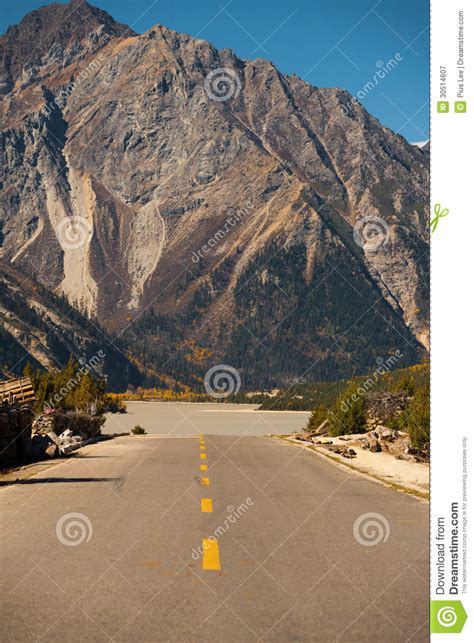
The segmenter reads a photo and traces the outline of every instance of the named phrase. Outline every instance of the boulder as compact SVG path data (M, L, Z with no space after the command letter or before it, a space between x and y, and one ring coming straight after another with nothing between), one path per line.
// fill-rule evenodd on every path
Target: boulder
M377 437L377 434L374 432L372 432L368 434L367 439L368 443L368 447L371 452L379 452L381 451L381 447Z
M46 457L51 459L57 457L59 450L57 445L53 442L51 442L46 448L44 452L44 453Z
M60 447L60 452L65 455L67 455L75 451L83 446L83 442L82 441L80 442L72 442L68 444L65 444Z

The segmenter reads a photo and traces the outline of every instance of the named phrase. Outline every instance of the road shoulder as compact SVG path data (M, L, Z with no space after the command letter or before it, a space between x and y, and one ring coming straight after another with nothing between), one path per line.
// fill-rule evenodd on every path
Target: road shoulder
M363 463L355 458L349 462L343 457L335 453L331 453L323 447L319 447L311 443L295 439L291 436L283 435L270 435L271 438L279 441L290 446L309 450L318 456L333 463L334 465L350 471L355 475L361 476L400 492L408 494L422 501L429 501L429 469L428 465L424 465L426 468L426 484L421 484L417 481L403 479L387 474L384 467L379 465L383 464L383 454L369 454L375 456L371 460L369 465L365 459Z

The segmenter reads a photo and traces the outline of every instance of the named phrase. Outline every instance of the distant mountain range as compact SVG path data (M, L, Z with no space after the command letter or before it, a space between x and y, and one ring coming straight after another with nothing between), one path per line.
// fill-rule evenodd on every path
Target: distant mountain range
M210 43L157 25L140 36L85 2L76 0L66 5L52 4L26 15L19 25L10 28L0 41L1 145L5 166L0 203L0 243L4 264L17 273L33 275L48 291L64 295L71 304L119 338L122 347L147 374L165 374L197 384L211 364L226 363L240 370L243 387L283 385L296 380L332 379L372 370L377 360L401 350L405 366L425 359L428 350L429 264L429 155L382 125L343 89L316 88L296 77L283 75L267 60L242 61L231 50L216 50Z

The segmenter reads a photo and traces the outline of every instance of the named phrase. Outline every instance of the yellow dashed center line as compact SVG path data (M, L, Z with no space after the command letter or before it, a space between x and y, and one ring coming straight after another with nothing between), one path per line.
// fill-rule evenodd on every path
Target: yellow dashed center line
M202 569L217 571L221 570L221 566L219 548L218 542L214 539L203 539L202 544L203 555L202 560ZM201 513L213 513L213 502L212 498L201 498ZM204 452L206 448L205 445L204 436L200 435L200 460L206 460L208 455ZM205 476L200 478L200 484L203 486L209 486L210 482L209 477ZM208 470L208 464L201 464L199 469L203 472Z
M202 570L212 570L219 571L221 567L219 550L219 546L217 540L203 539L202 543L203 549Z
M201 512L208 513L212 513L213 511L213 503L211 498L205 498L201 499Z

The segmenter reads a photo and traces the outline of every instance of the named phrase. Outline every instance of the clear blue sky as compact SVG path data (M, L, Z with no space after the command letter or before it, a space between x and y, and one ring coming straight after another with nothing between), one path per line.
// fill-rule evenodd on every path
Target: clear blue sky
M106 10L117 20L132 26L135 31L142 32L157 23L210 41L218 48L232 48L241 58L250 59L264 57L272 60L281 71L296 74L317 87L344 87L355 95L371 79L382 62L386 63L398 53L400 61L382 81L361 100L364 106L383 123L413 142L429 139L429 0L288 0L132 0L96 0L89 2ZM41 0L0 0L0 27L3 34L8 25L17 23L25 13L44 4Z

